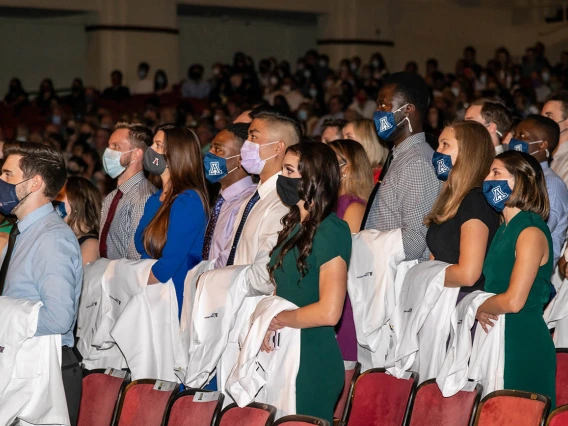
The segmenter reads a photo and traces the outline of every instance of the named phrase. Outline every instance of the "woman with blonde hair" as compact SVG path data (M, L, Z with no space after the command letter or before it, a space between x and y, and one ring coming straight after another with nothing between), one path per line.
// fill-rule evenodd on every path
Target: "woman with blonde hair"
M339 162L340 180L339 196L335 210L337 216L345 221L349 226L351 233L359 233L366 206L366 202L373 188L372 168L364 149L362 145L352 140L343 139L331 142L327 145L332 148ZM350 298L346 296L341 319L336 327L337 339L344 360L357 361L357 343L352 308Z
M378 137L373 119L357 119L346 124L343 129L343 135L344 139L350 139L358 142L363 146L372 167L374 184L377 182L383 165L388 155L388 148Z
M445 128L439 138L439 146L433 157L433 164L439 179L445 181L438 197L424 223L429 227L426 237L427 245L431 252L431 258L452 264L446 270L445 287L460 287L459 300L472 291L483 290L485 279L482 273L483 264L488 250L500 223L500 216L487 202L484 196L482 187L495 155L494 148L489 134L483 125L473 121L459 121Z

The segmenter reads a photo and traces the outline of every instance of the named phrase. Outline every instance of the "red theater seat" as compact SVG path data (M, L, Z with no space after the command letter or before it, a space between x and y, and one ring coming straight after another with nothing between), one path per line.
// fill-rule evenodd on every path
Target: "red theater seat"
M276 408L268 404L252 403L247 406L242 408L238 407L237 404L232 404L226 407L222 412L218 426L270 426L274 420L276 412Z
M568 405L563 405L552 412L549 417L546 423L546 426L568 426Z
M345 361L345 376L344 387L339 400L336 405L334 413L334 418L338 419L344 423L346 420L348 411L349 411L351 399L355 383L360 374L361 364L357 362L351 362Z
M222 393L200 390L202 389L188 389L178 394L173 398L168 406L164 422L164 426L214 426L223 404L224 396ZM215 397L213 398L207 398L207 394Z
M507 390L503 390L489 393L481 402L478 408L474 425L477 426L543 426L550 409L550 398L539 394L535 394L527 392Z
M321 426L330 426L330 423L326 420L311 416L297 415L289 415L281 418L272 424L275 426L283 425L286 426L308 426L312 425Z

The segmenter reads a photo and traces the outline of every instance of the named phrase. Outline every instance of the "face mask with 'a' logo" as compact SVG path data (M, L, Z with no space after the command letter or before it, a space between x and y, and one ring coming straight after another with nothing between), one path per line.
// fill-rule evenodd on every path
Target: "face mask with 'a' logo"
M502 212L505 206L506 201L508 200L513 192L508 183L508 180L488 180L483 183L483 193L489 205L493 208L498 212Z
M378 135L380 139L384 140L388 140L398 126L404 122L408 121L410 130L412 133L412 128L410 125L410 121L407 116L402 120L396 124L395 117L395 113L405 108L409 104L406 104L401 107L393 111L389 112L379 111L375 111L373 118Z
M158 153L154 150L152 148L148 148L144 154L143 165L145 170L150 173L156 175L162 175L167 168L167 164L164 155Z
M453 166L451 156L447 154L445 154L435 151L432 159L432 163L435 169L436 174L439 180L446 181Z
M204 166L205 176L208 181L212 183L216 183L222 179L230 173L237 169L239 167L234 167L232 170L228 171L227 166L227 160L241 156L239 155L232 156L226 158L220 157L208 151L204 157Z

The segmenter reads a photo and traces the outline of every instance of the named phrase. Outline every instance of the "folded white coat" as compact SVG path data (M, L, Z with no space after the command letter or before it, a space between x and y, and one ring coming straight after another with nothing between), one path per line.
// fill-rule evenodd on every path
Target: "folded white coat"
M56 425L69 426L70 424L61 372L61 335L35 336L41 302L34 302L6 297L0 297L0 339L0 425L11 425L15 419L37 425Z
M243 266L232 266L205 272L200 278L193 305L192 321L190 331L189 356L184 384L188 387L201 388L209 382L218 364L221 357L226 350L230 332L235 325L238 313L242 306L247 293L246 275L250 265ZM220 377L218 372L217 379L218 389L223 389L224 382ZM228 367L229 373L235 362Z
M416 371L419 375L420 383L437 376L444 360L446 353L446 347L450 329L450 317L455 307L459 288L450 288L444 287L445 271L449 264L434 260L421 263L408 270L405 277L398 303L391 320L392 330L392 344L387 355L386 367L388 372L398 378L402 378L406 371Z
M568 280L564 279L556 295L546 308L543 317L549 329L555 329L553 340L556 348L564 348L568 347Z
M396 304L397 295L395 284L396 267L404 260L405 256L400 229L387 232L382 232L374 230L366 230L354 235L352 241L352 253L349 267L347 288L353 309L353 313L358 344L358 359L362 366L362 372L372 368L384 367L386 354L390 339L390 328L388 322Z
M251 317L251 324L238 357L237 362L227 380L226 390L241 408L254 401L269 404L277 408L277 418L296 413L296 377L299 370L301 330L287 327L279 330L279 348L268 353L260 350L271 320L282 311L298 309L296 305L277 296L270 296L260 301Z
M493 328L492 326L487 334L480 325L477 326L474 338L472 351L469 363L469 370L468 375L469 379L476 382L480 382L483 386L483 397L491 392L504 389L504 355L505 345L504 341L505 325L505 315L499 315L497 320L493 322Z
M133 380L145 378L154 378L170 381L178 381L176 373L187 366L187 353L182 350L179 327L177 299L173 282L146 285L155 260L146 260L134 261L122 259L111 261L104 275L101 298L103 317L92 344L106 341L113 340L124 355ZM103 331L109 329L108 336L103 336Z
M82 355L85 368L91 370L111 367L121 369L127 366L126 361L115 342L110 337L108 326L106 331L100 330L99 336L107 335L107 341L101 341L101 337L95 338L97 331L101 327L102 313L102 282L104 278L104 274L110 262L108 259L102 258L85 266L82 290L78 311L77 326L77 348ZM97 345L93 344L94 337Z
M444 397L450 397L456 394L466 386L468 382L469 363L472 350L472 339L471 330L474 324L478 307L486 300L495 294L481 291L475 291L466 296L462 300L456 307L452 314L451 319L450 342L446 356L436 380L437 383ZM479 324L476 328L482 328Z

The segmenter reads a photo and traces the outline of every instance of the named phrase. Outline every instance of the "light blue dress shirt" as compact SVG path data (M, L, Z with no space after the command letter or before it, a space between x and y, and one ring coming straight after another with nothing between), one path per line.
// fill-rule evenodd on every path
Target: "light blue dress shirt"
M563 180L549 167L547 162L540 163L543 170L550 204L550 212L547 224L551 232L554 254L554 264L555 266L561 254L561 250L565 240L568 226L568 190Z
M47 203L28 214L17 224L20 234L17 238L9 265L3 295L26 300L43 302L43 306L40 308L36 336L62 334L62 345L72 347L74 343L73 332L82 284L83 272L80 248L76 237L68 226L54 210L51 203ZM2 253L2 262L6 252L6 247Z

